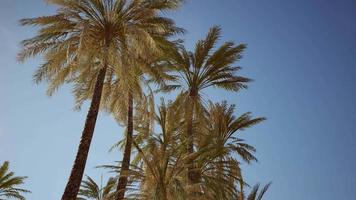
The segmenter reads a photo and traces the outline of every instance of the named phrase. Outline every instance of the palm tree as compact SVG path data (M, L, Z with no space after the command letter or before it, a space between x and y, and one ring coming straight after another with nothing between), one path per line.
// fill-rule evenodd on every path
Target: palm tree
M20 188L17 187L23 184L24 184L24 180L28 177L24 177L14 176L14 172L9 171L9 163L10 162L6 161L0 166L0 200L6 200L2 198L11 199L25 200L25 198L22 193L29 193L30 191Z
M136 150L136 155L129 170L130 184L132 191L138 192L131 192L129 196L133 199L140 199L144 200L155 199L182 199L186 196L184 188L186 181L182 180L187 178L184 175L185 163L180 159L173 161L178 157L182 158L185 152L183 143L178 141L183 129L180 128L183 123L182 113L180 112L181 106L177 101L168 104L162 103L159 107L159 111L157 115L153 112L152 105L145 96L144 100L139 102L137 110L139 111L135 117L135 131L138 133L134 139L133 144ZM155 121L162 131L160 134L154 134L152 129L154 125L152 121L152 113ZM120 173L120 167L113 165L106 165L102 167L112 169L115 173Z
M185 96L185 112L187 147L186 151L189 154L194 152L194 140L197 130L195 130L193 125L198 118L197 116L203 110L202 105L202 91L207 88L211 87L220 88L230 91L238 91L243 88L247 88L247 83L250 79L240 76L235 75L242 68L231 66L241 58L242 53L246 47L243 43L236 46L234 42L225 42L219 47L215 49L215 47L221 35L221 29L215 26L210 29L205 39L197 42L195 48L194 52L189 52L183 47L178 50L177 53L172 56L172 62L173 68L178 72L177 84L168 85L162 90L171 89L184 88L183 93ZM195 172L193 162L188 168L188 176L191 184L199 183L200 176Z
M183 117L180 111L181 107L179 98L174 102L166 104L162 101L161 105L159 106L158 113L155 117L155 120L162 131L158 134L152 134L147 126L148 130L142 129L139 133L145 134L149 131L149 135L142 141L135 140L134 144L138 152L136 159L140 160L144 173L140 182L140 195L141 199L155 199L159 200L178 199L184 199L188 196L185 192L185 188L186 177L184 176L185 162L183 158L185 152L183 143L178 139L181 137L183 129L181 129L183 122Z
M236 158L240 157L244 161L249 163L258 159L252 154L256 151L254 147L244 142L244 140L237 136L244 130L265 120L263 117L253 118L249 112L237 117L234 114L235 109L234 105L228 105L225 100L221 103L214 103L210 102L207 111L205 112L204 119L205 130L200 132L200 136L197 139L198 152L204 152L195 161L198 171L201 175L203 191L213 197L213 199L237 199L237 191L235 186L239 183L243 183L240 167L240 163ZM224 188L220 186L224 184Z
M250 192L247 197L245 195L243 189L244 189L243 186L245 184L241 184L241 189L239 197L238 196L237 200L262 200L264 196L271 184L272 183L269 183L263 187L262 190L259 191L260 185L258 184L255 185Z
M152 105L147 100L141 101L136 109L139 111L135 117L135 130L138 134L134 137L133 144L136 150L136 154L129 171L130 190L139 192L131 192L129 196L135 199L139 199L146 200L151 199L164 200L179 199L183 200L188 199L212 199L230 200L239 198L239 192L236 187L240 183L244 184L241 173L240 166L240 162L235 158L239 157L243 160L249 163L257 158L253 155L255 148L245 142L237 136L241 131L258 123L264 120L264 118L253 118L250 113L245 113L237 117L234 114L234 106L229 106L226 102L218 103L209 103L208 107L202 114L202 123L194 123L194 128L198 127L201 131L196 143L198 147L194 153L186 155L184 134L184 123L185 114L181 111L184 106L184 94L178 96L176 100L167 104L162 102L155 117L155 121L153 123L150 116L153 112ZM201 177L201 183L198 190L193 193L185 172L187 164L192 163L190 162L194 161ZM104 165L103 167L111 169L116 173L120 173L121 168L115 165ZM156 126L156 130L151 128ZM157 128L161 132L156 132ZM200 193L198 197L195 193Z
M87 176L86 177L87 180L83 180L78 195L77 200L112 200L114 199L114 195L116 180L115 178L109 178L109 179L105 185L105 186L98 185L91 177Z
M119 181L117 188L118 199L124 198L125 189L128 181L128 176L131 158L131 152L134 129L135 106L144 97L143 91L146 89L151 90L150 83L154 83L162 86L166 80L171 80L174 78L168 74L162 59L166 52L173 51L179 41L169 41L168 38L173 35L184 32L184 30L173 26L173 24L166 24L165 26L170 28L159 34L163 35L159 39L157 35L153 38L159 51L156 55L152 55L143 59L142 57L122 57L112 57L111 60L114 66L120 66L115 68L116 78L110 78L104 83L103 90L102 109L112 114L120 125L126 126L123 159L121 163ZM85 79L76 80L76 85L74 90L77 101L77 106L80 107L85 100L90 98L93 83L92 79L81 76ZM162 1L161 8L162 11L165 6L167 10L171 4L166 4L170 1Z
M207 128L206 135L199 137L198 146L211 145L216 145L216 149L226 149L225 155L229 155L232 153L234 153L244 161L251 164L251 161L257 161L257 158L252 154L257 150L252 146L245 143L244 140L236 136L239 135L247 128L251 127L267 119L263 117L252 118L250 111L243 114L237 117L234 114L235 109L235 105L228 105L226 101L221 102L223 103L215 103L209 102L208 110L207 111L205 121L206 119Z
M243 182L240 167L240 163L234 158L237 156L248 162L256 159L253 155L255 149L236 136L239 132L264 120L264 118L252 118L248 112L238 117L233 116L234 106L228 106L226 102L214 104L210 103L207 111L203 113L204 122L199 125L202 134L197 141L199 147L196 152L186 155L184 138L182 136L185 130L181 127L184 123L184 113L180 112L184 105L184 96L180 95L175 101L167 104L163 103L160 105L155 120L161 132L156 134L150 130L150 126L146 126L136 127L138 134L133 142L137 152L135 162L136 168L136 172L131 171L132 174L136 173L136 183L139 187L139 193L134 199L155 199L159 200L182 199L217 199L226 200L237 199L239 195L236 185ZM195 193L200 193L198 197L190 191L194 191L186 184L188 181L185 172L186 167L193 159L199 171L201 178L201 184L199 188ZM136 118L136 124L150 124L149 118L143 117L141 118Z
M82 134L75 161L63 195L61 200L74 200L77 195L83 175L101 101L105 79L111 80L114 75L106 71L115 71L116 67L128 68L126 61L139 59L144 61L159 52L159 46L156 42L164 43L166 37L178 30L174 25L173 21L159 15L159 11L176 8L179 4L180 0L128 0L48 0L59 7L55 15L20 20L23 25L36 25L41 27L36 37L22 41L23 49L19 54L18 58L21 62L30 57L43 54L46 62L38 69L34 76L36 83L45 80L49 82L48 94L51 95L60 86L65 83L77 82L88 79L95 80L92 87L91 103ZM126 177L122 176L118 186L120 191L118 199L123 199ZM128 106L128 141L132 132L131 114L132 106ZM121 58L120 66L112 66L112 58ZM131 157L125 152L124 158L125 168ZM133 102L129 92L129 105ZM88 78L88 74L96 75Z
M126 185L127 183L130 163L131 161L131 149L133 141L133 134L135 126L139 125L134 123L134 118L146 113L148 109L140 110L138 109L140 102L148 100L144 98L145 96L142 91L143 91L141 83L146 83L150 81L145 80L142 71L138 69L130 73L132 78L128 81L118 81L118 83L114 83L110 88L115 88L125 86L128 88L127 93L124 94L126 101L124 102L119 100L117 93L113 92L114 96L109 97L109 110L117 117L118 121L122 121L120 116L125 113L127 117L126 124L127 128L126 133L124 152L121 168L119 182L117 187L117 191L120 197L115 200L123 199ZM150 80L160 84L168 77L160 72L156 71L153 76L157 76L160 78L154 77ZM127 105L127 110L122 111L122 105ZM153 106L153 95L152 97L149 104ZM136 112L134 115L135 107L135 101L136 103ZM150 113L154 113L152 108ZM126 85L130 82L129 86Z

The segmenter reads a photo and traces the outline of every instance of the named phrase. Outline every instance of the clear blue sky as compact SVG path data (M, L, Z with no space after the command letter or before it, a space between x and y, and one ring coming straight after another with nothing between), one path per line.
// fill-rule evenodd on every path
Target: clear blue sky
M272 200L318 200L349 200L354 199L354 191L356 187L356 104L356 22L356 1L352 0L222 0L187 0L188 2L174 17L178 24L189 31L185 36L188 49L193 46L193 42L203 37L211 25L221 25L223 29L223 40L231 40L248 43L248 49L240 65L243 66L243 74L255 80L247 91L236 94L218 92L205 94L215 100L227 99L229 103L237 103L238 113L251 111L257 116L266 116L268 121L244 132L244 139L257 147L259 163L243 167L249 183L274 181L272 186L266 197ZM32 82L32 74L40 62L40 59L34 59L24 64L18 64L15 59L19 46L19 41L34 34L34 29L19 27L17 20L24 17L30 17L53 13L53 9L40 0L2 0L0 10L0 161L9 160L17 174L29 176L26 187L34 192L28 196L28 200L59 200L72 165L86 114L86 108L81 112L73 112L73 99L70 93L70 87L64 87L50 99L45 95L45 85L36 86ZM87 165L86 172L98 180L102 171L93 168L97 165L111 163L122 158L118 152L108 153L108 149L121 135L122 131L107 114L100 114Z

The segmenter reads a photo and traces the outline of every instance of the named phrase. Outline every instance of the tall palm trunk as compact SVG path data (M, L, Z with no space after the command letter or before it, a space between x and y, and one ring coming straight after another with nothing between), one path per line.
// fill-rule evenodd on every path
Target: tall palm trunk
M81 138L74 164L72 168L71 173L64 192L62 196L62 200L76 200L76 199L80 186L83 176L88 155L95 127L100 105L103 87L107 69L108 63L107 61L108 57L108 46L104 50L104 60L103 58L104 63L103 67L99 71L96 80L94 91L90 107L87 116Z
M133 139L133 98L132 93L133 92L129 91L128 98L128 103L127 124L127 129L126 142L125 146L123 159L122 162L120 175L119 180L117 187L115 200L123 200L124 198L126 188L128 180L130 162L131 152L132 143Z
M65 189L64 193L61 200L75 200L77 196L80 186L84 171L86 163L89 150L93 135L95 127L97 117L100 105L101 98L104 81L107 67L105 66L98 72L97 79L95 85L94 92L89 110L87 116L81 139L73 167L71 171L70 177Z
M194 136L193 125L194 115L195 101L196 95L194 91L190 91L188 99L186 106L186 117L187 123L186 127L187 147L187 153L190 154L194 153ZM199 193L196 188L198 183L200 182L200 173L196 168L193 160L188 166L188 183L190 186L190 193L193 194Z

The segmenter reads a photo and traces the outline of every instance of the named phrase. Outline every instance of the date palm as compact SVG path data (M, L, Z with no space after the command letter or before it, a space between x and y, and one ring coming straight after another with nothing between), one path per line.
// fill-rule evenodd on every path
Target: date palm
M114 199L114 195L116 180L115 178L109 178L109 179L105 185L105 186L98 185L91 177L87 176L86 175L86 180L83 180L79 191L77 200L112 200Z
M147 108L139 108L141 103L148 100L146 95L142 92L146 90L151 90L148 84L154 82L160 85L166 78L171 78L169 75L165 74L163 69L155 64L141 63L143 62L137 61L130 61L133 67L127 68L116 68L114 73L119 74L114 78L105 82L103 88L103 96L101 108L113 115L120 126L121 125L127 127L125 131L125 137L119 143L123 145L124 154L120 169L119 183L117 186L117 193L123 198L128 181L130 170L129 170L131 159L131 148L135 126L139 126L141 124L134 120L134 119L147 112ZM75 87L75 95L78 100L77 105L80 106L84 100L90 98L92 81L92 80L79 80ZM151 70L145 73L140 65L151 65L145 67ZM151 94L149 101L152 108L153 105L153 96ZM115 66L120 66L117 62Z
M184 172L185 168L185 164L182 160L185 153L185 147L179 138L181 137L183 129L181 127L183 123L183 116L180 110L182 106L177 101L167 104L163 103L159 106L157 115L154 115L155 126L151 120L152 111L151 104L145 100L140 103L136 109L140 111L135 117L135 129L137 134L133 142L136 153L130 171L130 178L131 186L138 192L134 192L129 195L133 199L149 200L150 199L164 200L171 199L186 199L185 188L186 177ZM108 165L104 167L120 172L120 167ZM152 127L157 126L162 131L158 134L154 134Z
M105 108L109 110L109 112L113 113L118 122L122 122L127 127L125 137L123 158L121 163L120 172L118 183L116 191L117 193L116 200L124 199L126 189L130 172L131 153L134 130L134 100L138 100L142 92L141 83L142 74L140 70L136 67L127 70L128 76L132 77L130 79L120 78L112 83L108 88L115 91L111 92L106 102Z
M254 147L246 143L239 136L243 130L261 122L266 119L261 117L253 118L250 113L245 113L237 117L234 114L235 109L234 105L228 105L225 101L221 103L214 103L210 102L204 118L205 129L197 139L198 152L206 149L208 150L195 160L195 164L202 179L201 184L206 195L209 194L214 199L236 199L238 192L235 186L240 183L243 182L240 167L240 162L236 159L239 158L248 163L252 161L257 160L254 155L255 149Z
M24 184L24 180L28 177L21 176L23 177L17 176L15 176L14 172L9 171L9 163L10 162L6 161L0 166L0 200L11 199L24 200L25 198L22 193L29 193L30 191L20 188L18 187L23 184Z
M184 176L185 162L183 158L185 152L183 143L179 141L182 134L183 115L180 111L182 106L179 98L174 102L166 104L162 101L161 105L159 106L158 113L155 117L155 121L160 129L162 131L158 134L154 134L150 132L146 140L134 143L135 147L138 151L136 159L140 159L144 173L140 182L140 199L155 199L159 200L178 199L186 199L185 187L186 177ZM150 130L140 129L144 136Z
M243 113L243 114L237 117L234 113L235 109L235 105L228 105L226 101L221 102L223 103L214 103L210 102L209 105L206 119L207 128L206 135L199 137L200 141L198 140L199 146L210 145L216 145L221 147L216 149L226 149L226 155L235 154L239 157L244 161L248 163L252 161L258 161L253 154L256 150L252 145L246 144L244 140L239 137L238 136L246 129L264 121L267 118L261 117L253 118L250 112Z
M204 112L204 123L198 124L194 122L194 126L199 126L202 135L197 138L197 142L199 147L193 154L186 155L184 139L182 137L185 128L181 128L184 123L184 113L180 112L184 105L184 95L180 95L175 101L168 104L162 103L159 107L155 122L157 123L160 133L156 134L149 130L149 126L143 126L143 129L136 129L139 133L134 142L135 148L137 149L136 160L140 161L134 164L141 166L142 175L139 177L138 184L140 187L137 199L155 199L159 200L182 199L217 199L226 200L237 199L239 194L236 185L243 182L239 163L236 158L238 156L248 162L256 159L253 154L255 149L236 136L239 132L264 120L264 118L252 118L248 112L239 117L235 117L234 112L234 106L229 106L226 102L214 104L210 103L207 111ZM185 173L186 167L193 159L201 177L201 183L197 192L187 184L189 182ZM136 119L142 121L147 121L142 124L149 124L148 118ZM141 140L141 135L145 135L145 139Z
M101 101L103 88L108 70L112 70L111 57L124 58L128 60L140 58L144 60L157 53L159 48L154 41L162 41L174 30L173 22L161 16L159 12L177 7L179 1L150 0L49 0L47 1L54 4L58 7L56 15L25 19L21 20L22 25L35 25L41 27L35 37L22 41L23 49L19 54L19 60L23 61L27 58L41 54L44 55L45 63L37 71L34 76L36 83L45 80L49 82L48 94L50 95L60 86L65 83L84 79L83 75L96 74L93 76L84 78L95 80L93 87L90 107L87 116L78 150L70 176L61 200L74 200L77 195L83 175ZM126 185L124 179L119 185Z
M247 87L247 83L251 80L236 74L241 69L232 65L241 58L243 52L246 47L243 43L237 45L233 42L226 42L216 48L215 47L221 35L221 29L218 27L212 27L204 40L197 41L193 52L188 51L183 47L179 49L177 53L172 56L172 64L178 75L177 84L167 85L167 87L163 89L172 89L183 88L183 92L185 96L185 117L186 123L187 153L194 153L194 140L196 136L195 130L193 124L198 118L199 113L202 109L202 91L207 88L213 87L235 92ZM200 178L198 174L194 172L194 165L193 163L189 166L188 175L191 184L198 183Z

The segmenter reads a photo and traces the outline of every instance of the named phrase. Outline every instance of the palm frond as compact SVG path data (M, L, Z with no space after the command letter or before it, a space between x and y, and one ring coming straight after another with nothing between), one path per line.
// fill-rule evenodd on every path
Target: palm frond
M19 188L19 186L24 184L24 180L28 178L24 176L15 176L14 172L9 171L9 163L10 162L6 161L0 166L0 198L1 200L3 196L4 197L8 199L14 199L23 200L26 198L22 195L25 193L30 193L30 191L25 189Z

